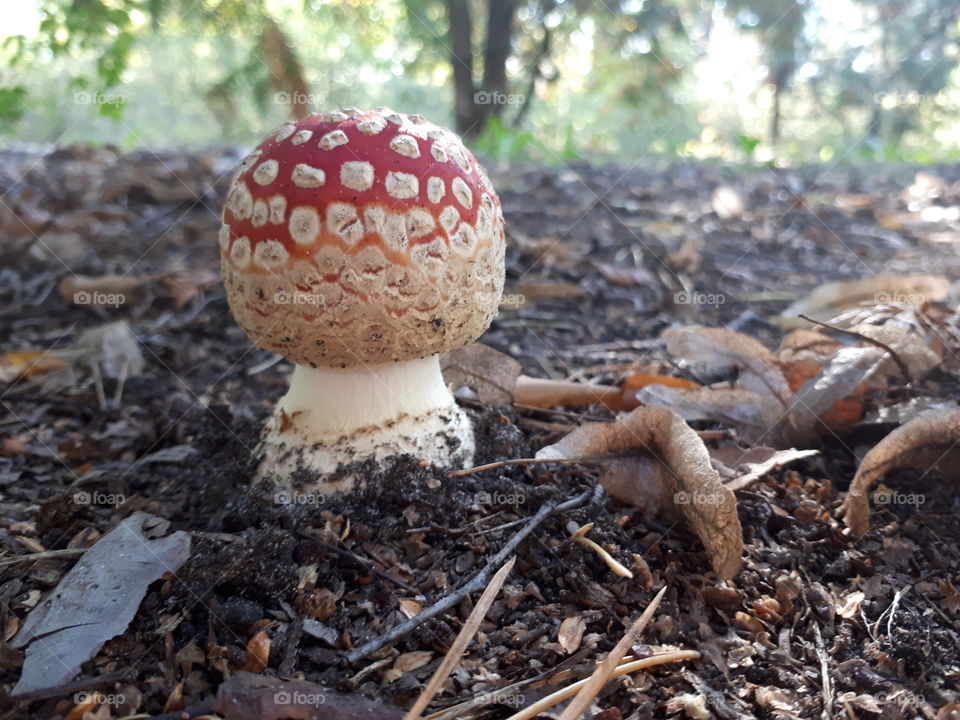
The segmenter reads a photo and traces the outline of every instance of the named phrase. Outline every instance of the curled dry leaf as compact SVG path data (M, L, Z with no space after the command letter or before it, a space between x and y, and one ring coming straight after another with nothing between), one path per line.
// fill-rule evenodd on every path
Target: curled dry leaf
M700 388L693 390L663 386L651 385L636 391L635 398L644 405L669 408L687 421L708 420L737 428L739 435L745 442L754 443L763 440L774 442L766 437L783 412L783 406L778 399L739 388Z
M622 501L653 511L679 514L689 523L703 542L714 570L724 579L731 579L739 569L743 548L742 533L733 492L723 486L702 440L679 416L664 408L641 407L615 423L590 423L577 428L555 444L540 449L537 458L568 458L601 456L616 453L630 455L601 460L601 482L610 495Z
M926 472L936 472L957 477L957 469L960 458L960 411L931 411L920 415L889 434L867 453L863 459L851 484L844 506L844 521L857 536L865 535L869 527L869 508L868 491L875 482L892 470L910 468Z
M441 358L441 368L445 382L454 388L469 387L475 392L481 403L496 407L511 404L514 400L514 389L522 369L521 364L510 356L480 343L473 343L463 348L446 353Z
M777 352L778 359L781 364L789 364L801 360L811 360L822 365L841 347L841 343L825 334L817 331L806 329L798 329L790 332L783 338Z
M681 358L693 365L705 366L715 370L721 368L734 368L739 371L737 384L744 389L762 395L771 395L786 404L791 394L790 389L778 365L777 358L761 343L743 334L723 328L708 328L700 326L689 326L667 330L663 334L668 353Z
M790 305L776 320L784 328L806 327L810 324L798 316L805 315L818 319L834 316L847 309L893 302L904 302L899 298L914 299L913 304L943 301L949 293L950 283L946 277L931 275L909 275L905 276L881 275L876 277L826 283L818 287L806 297Z

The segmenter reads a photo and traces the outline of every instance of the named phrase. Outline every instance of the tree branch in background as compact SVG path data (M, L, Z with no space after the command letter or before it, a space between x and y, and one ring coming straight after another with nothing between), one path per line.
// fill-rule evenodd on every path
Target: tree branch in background
M309 87L304 75L303 67L283 30L273 18L265 14L263 18L264 28L261 38L261 49L270 74L268 86L280 101L289 100L289 113L292 120L304 119L309 113L308 103Z
M448 19L448 35L454 83L454 106L457 130L462 134L476 134L479 123L476 116L476 106L474 102L475 87L473 77L474 60L472 46L472 23L470 9L467 0L446 0Z
M520 107L511 124L515 128L520 126L529 111L536 88L536 84L538 80L545 77L542 68L542 63L550 54L552 46L552 31L546 21L548 15L556 6L556 0L541 0L541 15L540 19L543 36L536 55L531 65L530 76L523 102Z
M489 102L479 106L484 125L490 117L499 117L506 106L502 99L508 90L506 64L512 52L513 22L518 0L488 0L488 17L484 57L483 80L483 90L487 93L486 98Z

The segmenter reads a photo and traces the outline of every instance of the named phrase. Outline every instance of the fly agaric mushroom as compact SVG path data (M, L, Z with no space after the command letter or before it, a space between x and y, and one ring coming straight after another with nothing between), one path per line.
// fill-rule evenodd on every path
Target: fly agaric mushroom
M245 159L226 199L220 238L223 278L233 315L255 345L280 354L296 364L289 390L277 405L261 441L259 480L271 476L281 487L307 484L334 493L351 489L353 477L330 477L342 464L405 453L441 467L462 467L472 462L474 445L471 421L455 403L440 372L439 353L462 347L482 335L497 312L503 287L505 241L500 203L484 170L455 134L416 117L381 108L371 111L344 110L318 114L281 126Z

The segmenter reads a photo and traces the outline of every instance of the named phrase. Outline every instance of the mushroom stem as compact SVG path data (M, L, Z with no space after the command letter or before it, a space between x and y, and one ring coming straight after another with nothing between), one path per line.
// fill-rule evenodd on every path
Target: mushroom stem
M288 392L278 403L274 414L284 412L293 424L308 433L344 435L362 428L382 426L405 415L419 416L434 410L453 407L454 400L442 377L438 354L422 359L346 368L313 368L300 365L295 366Z
M352 489L357 478L353 473L335 474L340 466L371 458L381 460L389 456L407 454L443 468L463 468L472 463L474 446L472 425L465 412L457 406L442 377L438 354L427 358L342 369L295 366L289 390L276 407L258 451L262 457L258 479L271 478L279 489L304 492L339 493Z

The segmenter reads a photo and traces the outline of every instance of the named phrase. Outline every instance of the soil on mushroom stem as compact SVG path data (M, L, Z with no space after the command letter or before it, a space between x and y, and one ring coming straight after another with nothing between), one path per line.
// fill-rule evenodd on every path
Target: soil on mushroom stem
M247 643L262 629L272 638L268 674L285 662L289 615L309 616L330 630L300 636L291 669L310 680L398 705L412 702L473 606L467 601L394 644L383 667L350 682L373 658L350 668L338 663L346 641L356 648L469 580L547 499L566 500L595 485L595 472L579 467L510 467L455 479L403 458L383 469L361 466L368 488L358 496L277 500L271 487L249 488L250 452L287 379L286 363L257 368L271 356L251 348L215 285L179 308L162 291L110 311L66 304L51 291L64 267L44 249L25 250L0 295L17 313L0 313L1 351L40 347L108 320L125 319L137 334L147 361L143 376L126 379L120 404L99 410L95 384L88 379L45 396L4 400L45 442L21 453L6 445L0 469L7 545L20 555L19 535L53 550L93 539L135 509L151 512L194 534L191 558L174 579L155 582L128 631L108 642L84 670L92 677L129 669L116 688L140 699L139 711L160 714L180 680L186 707L204 702L226 675L244 666ZM827 442L820 457L776 473L737 495L748 555L734 587L717 587L704 576L708 563L695 536L608 499L544 521L519 548L517 564L452 685L460 698L477 693L477 677L498 675L503 683L531 677L572 657L557 639L561 620L578 615L585 626L574 671L580 674L612 647L664 582L671 588L644 639L704 651L705 660L612 685L600 703L632 718L663 717L670 699L709 688L721 693L728 717L769 712L782 701L798 716L817 716L822 696L815 626L821 634L835 690L886 702L898 683L937 708L955 699L960 598L929 599L941 582L956 584L960 521L952 507L953 488L931 476L894 476L885 482L928 498L920 512L893 504L882 511L883 532L853 544L830 511L856 464L846 444ZM708 210L713 188L732 179L719 169L684 166L658 172L625 169L509 170L495 176L514 241L508 256L508 302L484 341L517 358L530 375L564 377L584 367L631 362L645 351L626 344L650 340L672 321L728 324L775 346L781 333L762 319L787 301L746 302L741 295L788 288L803 293L822 279L862 275L849 250L898 272L936 271L960 278L960 258L910 232L897 245L880 226L916 170L816 179L816 172L758 173L736 178L754 216L750 221L719 219ZM217 220L181 188L212 188L215 203L226 189L211 170L218 158L114 156L103 150L76 150L48 159L45 173L25 181L32 194L13 198L16 208L54 210L59 234L45 239L80 274L103 276L132 266L144 276L170 270L171 259L189 257L192 266L215 269ZM478 462L529 456L580 415L476 409ZM4 620L20 617L71 568L72 558L0 568ZM595 524L590 536L636 573L633 580L618 579L591 549L569 542L569 525ZM724 302L677 304L657 268L664 268ZM76 478L100 472L88 487L125 498L121 507L76 504ZM95 192L70 180L78 162L110 169L111 184ZM183 462L131 463L156 449L189 444L197 453ZM422 593L426 600L325 547L322 540L339 546ZM783 621L770 615L759 633L736 615L768 607L776 597ZM0 680L8 691L19 677L18 656L1 648ZM415 652L433 653L427 665L390 674L397 657ZM32 715L46 718L70 709L57 698L30 705ZM804 206L785 187L809 188L821 199ZM861 210L849 214L834 199L866 197ZM951 183L960 178L960 167L930 169ZM2 705L0 718L24 718L22 706ZM853 438L869 448L883 432L873 429ZM490 720L511 714L504 706L490 708ZM943 378L944 394L957 391L955 379ZM107 378L103 390L111 398L118 382ZM597 204L583 184L604 196Z

